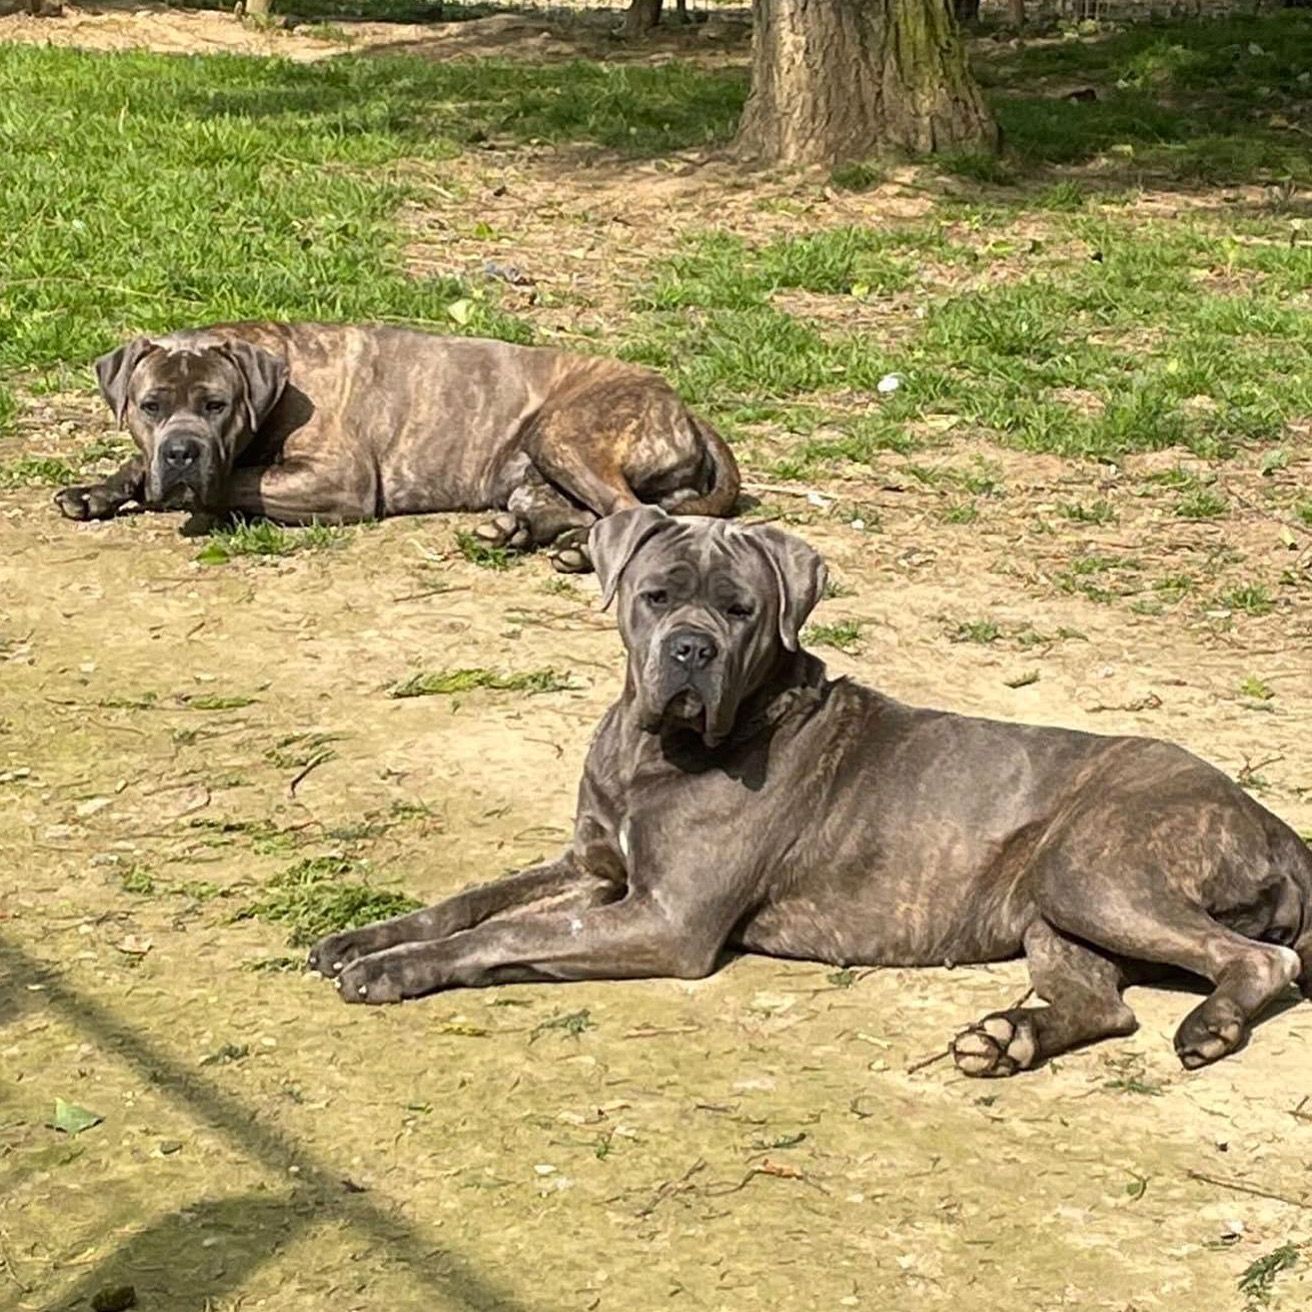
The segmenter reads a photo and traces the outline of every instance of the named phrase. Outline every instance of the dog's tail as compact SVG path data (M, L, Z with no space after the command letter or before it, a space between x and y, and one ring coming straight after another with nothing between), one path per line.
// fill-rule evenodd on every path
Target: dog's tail
M671 513L682 516L701 516L726 517L732 514L740 492L741 480L737 462L729 446L712 426L691 413L689 419L703 448L704 467L708 472L704 491L667 506Z

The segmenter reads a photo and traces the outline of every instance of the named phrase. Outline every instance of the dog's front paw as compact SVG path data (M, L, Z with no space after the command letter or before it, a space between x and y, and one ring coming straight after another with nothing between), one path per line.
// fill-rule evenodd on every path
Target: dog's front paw
M994 1078L1010 1076L1030 1067L1038 1055L1038 1046L1032 1022L1023 1012L994 1013L964 1030L953 1041L951 1049L955 1064L964 1075L979 1078Z
M363 931L349 930L327 936L314 945L310 951L307 964L310 969L329 979L336 979L347 966L374 950L366 940Z
M85 521L111 518L122 504L122 498L110 488L104 485L69 486L59 490L53 498L54 503L63 515L72 520Z
M384 954L376 954L359 958L342 968L335 981L344 1002L355 1004L379 1005L400 1002L405 996L399 971L393 971Z
M1187 1070L1194 1070L1223 1058L1242 1046L1247 1036L1247 1026L1242 1012L1234 1002L1223 996L1213 995L1192 1011L1181 1024L1175 1036L1174 1047L1181 1063Z

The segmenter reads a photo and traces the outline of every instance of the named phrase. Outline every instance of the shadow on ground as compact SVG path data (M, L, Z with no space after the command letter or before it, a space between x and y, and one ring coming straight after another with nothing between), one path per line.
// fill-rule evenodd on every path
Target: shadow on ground
M46 1004L89 1042L131 1067L146 1083L228 1140L234 1147L278 1175L297 1183L283 1195L271 1197L265 1192L220 1199L208 1198L164 1215L87 1270L70 1289L46 1305L47 1312L86 1306L96 1292L108 1286L128 1284L157 1293L175 1307L184 1299L211 1299L241 1286L247 1277L307 1227L335 1221L353 1225L368 1241L387 1248L421 1288L440 1292L452 1305L475 1312L527 1312L512 1295L471 1268L459 1254L438 1248L401 1218L382 1209L330 1165L307 1153L297 1142L259 1120L243 1103L218 1089L212 1081L190 1072L88 995L69 988L40 961L7 937L0 936L0 1025L12 1023L27 1011L36 983ZM179 1255L195 1253L198 1232L214 1240L200 1262Z

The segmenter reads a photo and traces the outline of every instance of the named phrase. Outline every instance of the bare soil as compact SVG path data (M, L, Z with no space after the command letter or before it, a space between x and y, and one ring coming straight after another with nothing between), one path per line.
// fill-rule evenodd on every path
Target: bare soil
M1243 1309L1237 1278L1257 1258L1312 1237L1312 1006L1279 1010L1240 1055L1193 1075L1180 1071L1169 1038L1194 997L1165 989L1131 993L1142 1029L1006 1083L969 1082L940 1057L957 1027L1026 993L1023 966L837 973L805 964L743 957L710 979L456 992L392 1010L347 1009L324 983L275 965L295 954L280 927L233 917L294 859L339 853L365 862L370 882L430 900L545 855L565 840L590 729L620 688L620 643L589 579L564 591L540 558L494 573L467 563L451 545L462 518L399 520L352 532L339 547L273 561L202 565L177 516L139 516L87 527L60 521L42 488L0 494L0 909L0 1307L83 1308L98 1289L129 1282L146 1309L524 1309L708 1308ZM1285 579L1304 576L1312 543L1287 506L1312 473L1306 457L1265 476L1247 453L1214 470L1233 512L1217 522L1182 522L1147 476L1185 457L1175 451L1109 468L999 451L969 436L810 490L775 485L763 471L785 436L763 428L743 451L760 513L794 523L828 556L841 587L815 621L861 620L861 641L830 664L906 699L980 714L1174 738L1247 781L1302 831L1312 830L1312 622ZM517 309L556 339L620 328L642 267L707 217L753 236L824 212L829 223L916 212L914 178L850 199L794 179L747 188L733 172L675 160L625 173L565 154L496 152L457 164L447 198L408 215L416 269L512 259L539 280ZM17 434L0 442L0 464L21 452L72 453L110 429L89 393L27 400ZM392 700L385 688L417 668L567 672L568 691ZM1073 557L1116 556L1125 593L1101 602L1067 586ZM983 460L999 484L970 524L943 518ZM1133 610L1161 578L1190 572L1202 591L1154 616ZM1274 1279L1269 1307L1294 1310L1312 1298L1308 1255ZM1265 616L1227 609L1216 597L1250 578L1267 582L1277 603ZM104 1117L75 1138L47 1127L59 1097ZM1057 507L1101 498L1119 513L1105 526L1070 522ZM997 624L995 642L953 641L962 623ZM223 17L169 12L181 24L237 26ZM1264 700L1240 691L1255 676L1275 694ZM297 33L257 37L310 50ZM476 219L503 235L475 240Z

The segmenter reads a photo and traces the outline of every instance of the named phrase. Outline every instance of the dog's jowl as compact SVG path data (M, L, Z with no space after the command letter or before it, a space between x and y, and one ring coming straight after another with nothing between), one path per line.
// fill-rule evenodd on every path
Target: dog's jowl
M714 429L689 411L659 374L614 360L472 338L444 337L387 326L245 323L138 338L96 362L101 392L120 424L129 428L139 452L103 483L61 489L55 502L70 519L106 519L127 505L238 513L293 524L354 521L437 511L498 511L477 532L493 546L552 548L553 562L563 569L587 569L585 534L598 517L648 501L681 514L729 515L739 492L739 474L732 454Z
M623 695L602 720L583 770L573 842L556 861L474 888L420 913L326 938L310 957L349 1002L386 1003L448 987L527 981L707 975L728 948L834 963L905 966L996 961L1024 953L1042 1006L993 1012L955 1037L954 1061L969 1076L1009 1075L1086 1041L1132 1032L1137 1022L1121 996L1127 985L1181 969L1213 985L1176 1031L1176 1051L1187 1068L1210 1063L1243 1045L1252 1020L1294 982L1312 992L1312 852L1292 830L1215 769L1178 747L1159 741L1008 724L905 705L846 679L829 680L820 661L799 647L799 629L824 589L824 564L804 542L775 528L671 517L643 506L600 521L590 543L606 601L615 599L628 660Z

